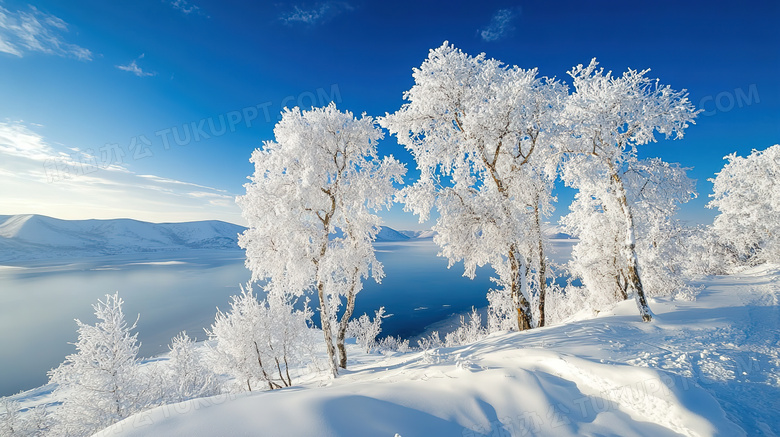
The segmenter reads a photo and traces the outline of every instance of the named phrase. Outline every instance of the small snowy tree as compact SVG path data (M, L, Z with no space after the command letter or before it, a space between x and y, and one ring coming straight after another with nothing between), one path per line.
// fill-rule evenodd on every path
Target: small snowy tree
M92 434L135 413L151 406L147 392L150 388L139 370L137 354L139 346L136 334L130 334L137 324L128 325L124 317L122 300L116 293L93 305L98 322L95 326L85 324L78 320L78 340L75 344L77 352L67 356L63 364L49 372L50 382L56 384L53 397L62 401L55 413L57 421L55 434L79 436Z
M715 178L709 180L714 183L712 198L707 207L719 209L720 214L715 218L713 229L723 244L732 250L743 263L752 264L767 262L780 263L780 194L780 145L775 145L763 151L753 150L749 156L742 158L734 153L725 157L728 161Z
M337 374L339 364L346 366L346 351L343 347L343 337L337 334L338 350L343 353L338 363L333 340L334 332L344 329L354 307L355 294L360 291L362 278L373 277L378 283L383 274L371 244L379 230L381 219L375 212L390 205L395 193L394 182L401 182L405 167L392 157L378 158L376 144L384 135L368 115L357 120L350 112L339 112L333 103L324 108L316 108L309 111L286 110L274 130L276 141L265 142L263 149L254 150L251 160L256 167L251 182L245 185L247 193L236 200L250 226L239 238L239 243L247 252L246 266L252 271L252 280L268 280L267 290L271 294L279 292L302 293L310 290L316 291L321 323L333 375ZM340 323L336 312L343 296L347 306Z
M612 276L611 280L620 282L614 291L620 295L625 293L634 295L642 319L649 322L652 318L640 272L637 250L635 207L630 200L624 176L627 165L636 160L637 147L655 141L655 131L669 138L681 138L688 125L693 122L698 112L688 99L685 90L678 92L645 76L649 70L639 71L630 69L620 77L613 77L611 73L598 68L595 58L587 67L580 65L569 71L575 91L567 100L564 116L571 132L564 145L567 156L562 176L566 184L579 190L577 201L573 211L601 210L602 214L589 214L590 219L597 222L572 223L569 219L569 229L580 229L577 236L597 239L591 244L599 247L600 253L613 253L616 257L592 261L592 274ZM607 268L606 272L598 272L602 268Z
M557 163L554 143L558 120L566 90L557 80L537 77L537 71L505 66L499 61L480 55L472 57L446 43L431 52L419 69L414 69L415 85L403 95L407 102L396 113L387 115L380 121L412 154L421 173L420 179L413 185L404 189L400 196L407 209L419 215L421 221L427 220L434 206L441 215L433 229L438 232L434 239L451 266L460 261L464 261L464 276L474 277L476 267L491 264L499 275L499 283L511 298L515 307L516 329L523 330L533 327L534 306L538 315L537 325L544 325L546 277L545 237L541 229L542 218L552 212L552 184Z
M217 370L233 377L250 392L257 387L258 382L266 383L269 389L292 386L291 368L302 363L310 352L308 325L311 316L311 312L306 305L303 310L295 310L288 296L277 294L269 295L267 300L258 301L249 283L240 295L232 297L230 312L225 313L218 311L213 326L205 332L217 343L211 350L211 360Z
M52 421L48 411L45 406L40 405L30 409L22 413L20 404L7 398L2 398L0 401L0 435L7 437L41 437L49 435L49 432L52 425Z
M473 343L485 337L487 331L482 325L482 318L476 309L472 308L472 311L469 315L467 322L466 319L462 314L460 317L460 323L456 330L445 335L444 343L446 347L450 347Z
M169 347L170 352L168 363L170 371L168 378L166 398L170 402L179 402L191 399L219 394L220 388L217 376L206 364L204 359L195 346L194 340L183 331L173 338Z
M384 307L381 307L375 314L373 321L365 314L356 319L351 320L346 331L346 335L356 339L356 343L362 347L368 353L377 346L376 338L381 333L381 322L385 312Z
M408 339L403 339L399 336L388 336L380 339L378 346L379 350L383 353L388 353L397 352L404 353L410 351L410 345Z

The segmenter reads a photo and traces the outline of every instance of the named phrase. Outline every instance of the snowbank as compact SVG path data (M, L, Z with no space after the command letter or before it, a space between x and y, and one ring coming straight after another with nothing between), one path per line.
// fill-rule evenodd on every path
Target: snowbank
M780 355L780 272L776 266L762 266L732 276L707 278L698 301L688 302L655 299L650 302L657 318L651 323L640 323L633 301L626 301L592 319L518 333L497 333L471 345L389 356L359 354L354 348L349 370L335 380L319 374L303 378L296 387L272 392L227 395L160 407L122 421L100 434L105 436L236 435L302 436L410 436L453 435L461 436L526 435L572 436L578 435L709 436L774 435L780 424Z

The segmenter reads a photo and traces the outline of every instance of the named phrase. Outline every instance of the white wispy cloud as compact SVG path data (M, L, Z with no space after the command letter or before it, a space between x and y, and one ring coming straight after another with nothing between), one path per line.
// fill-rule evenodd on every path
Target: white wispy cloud
M509 8L507 9L501 9L496 12L491 19L490 23L483 29L478 30L480 36L483 40L488 42L495 41L502 39L509 35L514 29L513 22L519 14L519 8Z
M115 65L118 69L132 73L139 77L145 77L154 76L157 74L154 72L147 72L145 71L137 65L137 61L144 58L144 54L141 54L138 58L125 65Z
M292 11L287 11L280 16L280 20L289 25L300 23L311 25L326 21L346 11L350 11L354 9L351 5L345 2L329 1L322 3L318 3L313 6L295 5Z
M138 174L119 163L85 169L92 156L89 149L68 147L49 141L41 135L33 124L19 121L0 121L0 200L0 214L34 213L69 219L126 217L155 222L215 219L241 224L243 220L234 201L235 194L219 189L191 182L147 174Z
M198 6L186 0L162 0L167 2L170 6L186 15L194 14L199 15L205 15L202 9Z
M66 42L62 34L68 32L68 24L63 20L53 15L43 12L30 5L28 10L21 10L11 11L0 6L0 52L22 57L29 52L36 52L65 57L70 57L85 61L91 61L93 56L91 51L78 45Z

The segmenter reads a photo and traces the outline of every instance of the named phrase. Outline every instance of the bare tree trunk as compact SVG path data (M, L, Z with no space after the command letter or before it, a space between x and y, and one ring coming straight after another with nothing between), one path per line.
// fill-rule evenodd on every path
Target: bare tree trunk
M647 302L642 283L639 274L633 217L630 208L628 204L626 192L622 180L616 172L612 168L612 179L616 187L616 193L621 210L623 214L626 226L626 231L624 247L627 264L626 280L629 290L634 290L637 306L643 321L648 322L652 320L652 313Z
M545 326L545 311L546 289L546 275L547 267L546 256L544 251L543 236L541 228L540 218L539 199L537 194L534 207L535 223L535 230L538 247L539 266L538 270L539 296L538 308L539 310L539 321L538 326L541 327Z
M275 385L270 377L267 373L263 365L259 349L259 346L256 341L253 341L256 350L257 360L259 366L262 372L263 376L267 381L269 386L269 390L273 390ZM251 392L251 387L250 390Z
M332 337L331 320L329 307L325 293L325 286L321 278L320 262L325 256L329 242L328 237L330 233L330 221L336 209L336 197L330 190L322 189L324 193L328 194L331 202L330 211L319 219L322 221L324 234L321 245L319 257L314 259L316 275L317 293L319 301L319 309L322 329L324 334L325 343L332 374L335 378L338 374L338 367L336 361L336 354Z
M354 310L356 293L355 292L355 288L359 279L357 266L354 270L349 290L347 296L347 301L344 314L342 316L337 334L337 344L339 355L339 367L346 369L347 363L347 354L344 342L349 321L351 318Z
M522 263L517 256L516 250L513 244L510 248L508 256L510 261L511 277L510 292L517 311L517 316L518 330L521 331L531 329L530 312L530 306L526 298L523 293L523 284L525 281Z
M328 302L326 301L324 291L324 284L318 278L317 285L319 304L319 309L322 328L326 345L327 352L332 374L334 377L338 375L338 367L336 361L336 353L333 343L330 314Z

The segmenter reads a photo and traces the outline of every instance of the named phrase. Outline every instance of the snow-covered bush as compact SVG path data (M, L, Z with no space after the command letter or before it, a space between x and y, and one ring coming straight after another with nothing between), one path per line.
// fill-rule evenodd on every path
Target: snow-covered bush
M741 262L748 264L757 264L765 262L780 263L780 194L780 145L775 145L762 151L755 150L747 157L739 157L734 153L725 157L728 161L714 179L709 180L714 183L712 199L707 206L721 211L713 223L713 229L722 243L738 255Z
M166 401L171 402L179 402L191 399L215 395L220 393L220 387L217 374L210 369L201 353L196 349L194 341L183 331L173 338L171 343L168 363L169 371L167 378Z
M593 311L592 302L600 300L590 295L591 290L581 286L572 285L571 281L564 287L556 285L551 287L549 296L550 306L553 310L549 311L549 320L550 324L558 324L564 322L572 316L583 311Z
M712 226L699 226L688 230L688 235L683 246L683 250L687 255L684 267L689 277L693 278L710 275L721 275L730 273L739 263L739 256L733 248L723 242L715 232Z
M20 404L3 397L0 401L0 435L6 437L41 437L49 435L49 431L52 425L52 421L48 411L44 406L38 406L22 413Z
M313 345L311 344L308 325L312 314L307 304L303 310L295 310L290 297L279 294L269 294L266 300L258 301L249 283L238 296L233 296L230 311L226 313L218 311L214 323L207 332L210 339L216 343L210 350L211 359L217 371L222 372L235 378L239 389L245 388L249 391L259 388L257 383L264 383L270 389L292 386L292 379L290 372L294 366L302 364L310 355Z
M482 318L476 309L472 308L472 311L469 315L467 322L466 319L462 314L460 317L460 323L458 327L455 331L446 334L444 342L446 347L450 347L473 343L485 337L487 330L482 325Z
M426 351L444 346L438 331L432 331L429 335L418 340L418 350Z
M388 336L383 338L379 341L378 348L382 353L386 353L395 352L405 353L410 351L410 345L408 339L402 339L400 336L396 337L392 336Z
M157 397L149 381L139 369L137 355L139 346L136 334L130 334L137 324L127 325L122 308L123 300L116 294L106 296L105 300L93 305L98 321L94 326L85 324L77 320L79 338L75 345L78 352L67 356L63 364L49 372L50 382L57 385L52 396L62 402L55 412L56 423L54 434L71 436L90 435L137 412L153 406Z
M487 329L490 333L502 331L509 331L517 329L517 311L510 295L502 290L495 290L491 289L487 295L488 304L487 319Z
M365 313L358 318L350 321L347 330L347 336L356 339L356 343L362 347L366 353L370 352L373 348L377 347L376 339L381 331L381 325L385 312L384 307L380 307L375 313L373 321Z

